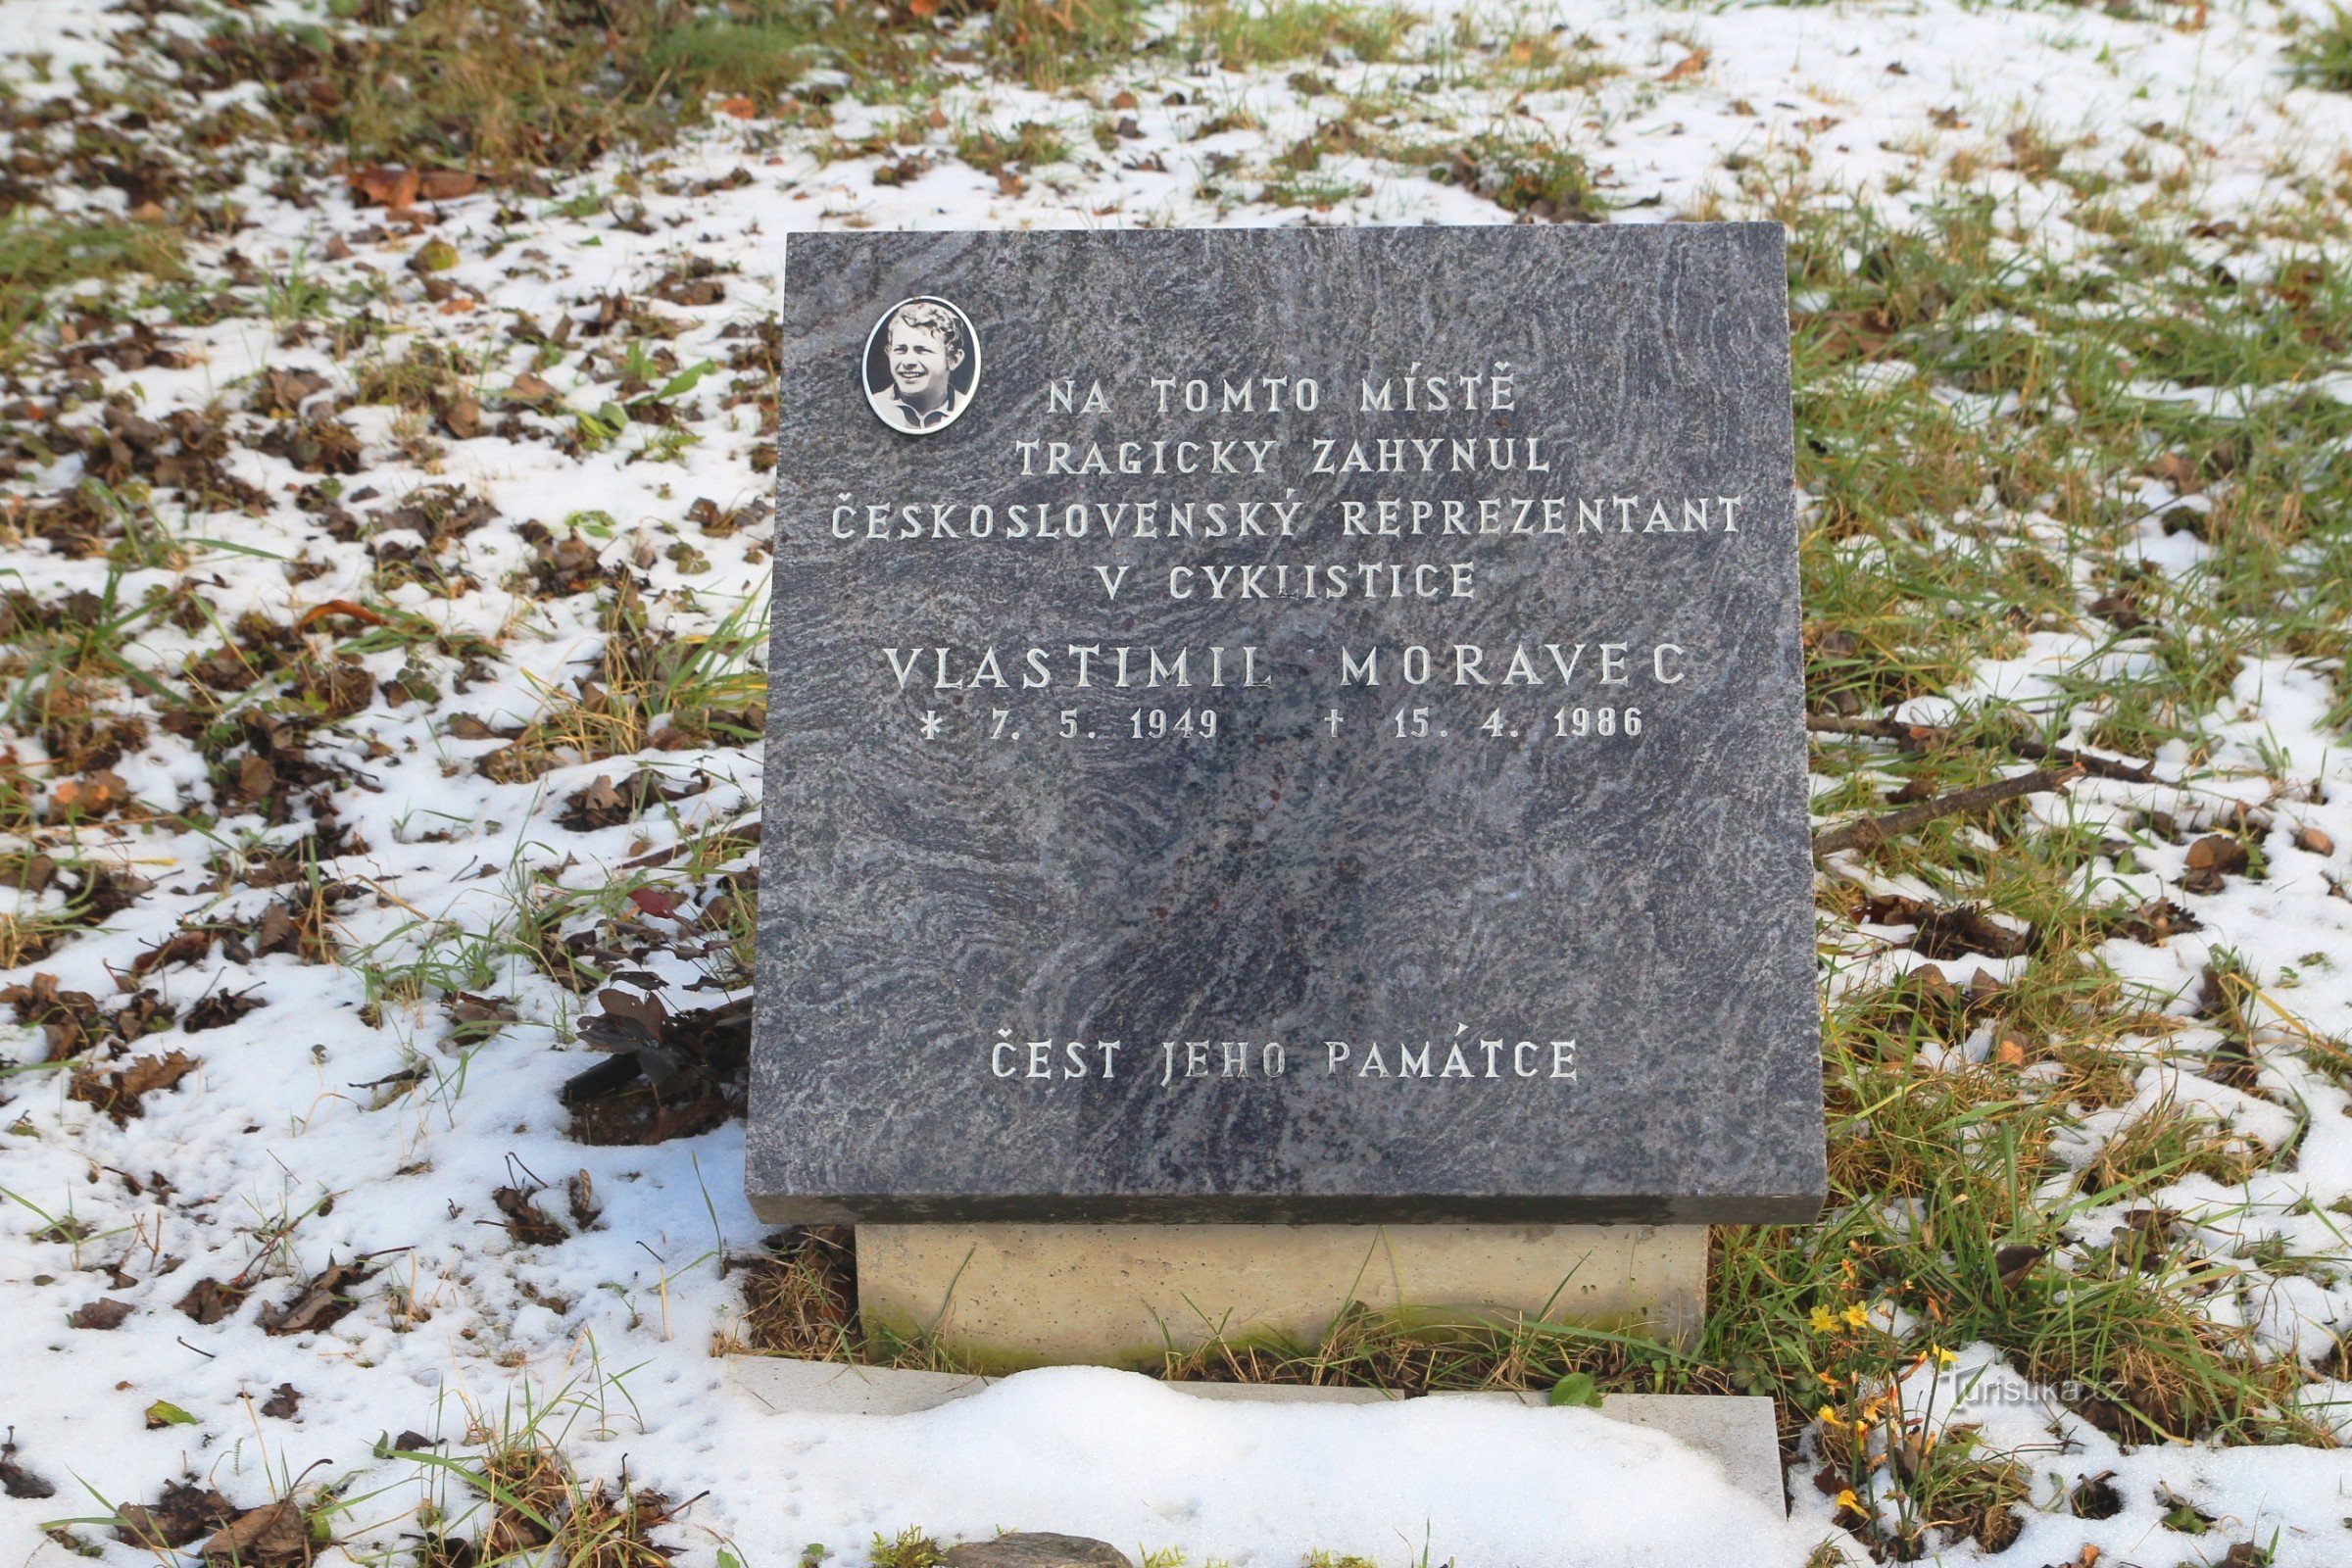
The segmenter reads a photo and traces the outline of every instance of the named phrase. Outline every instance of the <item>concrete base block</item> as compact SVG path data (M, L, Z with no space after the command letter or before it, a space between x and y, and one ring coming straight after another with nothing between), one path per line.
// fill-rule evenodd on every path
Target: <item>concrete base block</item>
M1351 1301L1444 1318L1519 1316L1639 1332L1677 1346L1692 1344L1703 1320L1707 1238L1704 1226L986 1224L859 1225L857 1235L859 1308L869 1325L937 1335L972 1363L1006 1370L1042 1364L1147 1365L1213 1339L1282 1338L1311 1346Z
M736 1356L728 1366L732 1382L765 1408L780 1414L893 1416L916 1413L980 1392L995 1380L971 1375L885 1369L764 1356ZM1607 1418L1661 1432L1717 1459L1733 1484L1777 1509L1786 1507L1772 1399L1736 1396L1656 1396L1614 1394L1604 1398L1598 1412ZM1163 1387L1199 1398L1256 1403L1338 1405L1381 1403L1400 1396L1373 1389L1173 1382ZM1494 1393L1429 1396L1433 1397L1544 1405L1541 1394Z

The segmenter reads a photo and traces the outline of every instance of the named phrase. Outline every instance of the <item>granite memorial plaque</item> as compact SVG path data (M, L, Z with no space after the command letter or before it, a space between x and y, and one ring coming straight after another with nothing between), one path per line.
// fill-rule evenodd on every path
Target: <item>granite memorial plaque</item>
M774 587L749 1185L772 1221L1794 1221L1814 1215L1825 1188L1808 853L1783 235L1776 225L794 235L785 262Z

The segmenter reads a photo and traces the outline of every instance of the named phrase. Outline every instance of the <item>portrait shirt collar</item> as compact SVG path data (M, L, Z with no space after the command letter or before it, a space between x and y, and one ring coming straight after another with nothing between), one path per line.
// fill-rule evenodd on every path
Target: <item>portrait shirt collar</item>
M947 422L960 410L962 398L951 387L950 395L940 406L926 415L918 413L894 390L892 395L898 406L901 418L910 427L920 429L934 428Z

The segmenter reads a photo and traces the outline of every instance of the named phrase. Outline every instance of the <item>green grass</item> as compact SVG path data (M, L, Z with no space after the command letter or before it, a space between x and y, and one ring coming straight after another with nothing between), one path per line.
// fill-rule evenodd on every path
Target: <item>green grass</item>
M2352 362L2352 279L2340 262L2343 217L2320 198L2253 217L2226 266L2190 239L2186 185L2149 177L2077 200L2090 239L2063 261L2044 253L1994 199L1959 185L1900 229L1788 169L1751 176L1746 199L1789 223L1808 702L1817 712L1880 714L1906 698L1958 690L1985 661L2021 656L2036 633L2080 632L2130 665L2084 661L2035 704L1978 703L1917 747L1825 732L1812 747L1820 810L1878 810L1898 785L1945 791L1987 782L2083 720L2094 743L2136 758L2183 742L2192 764L2247 659L2343 660L2352 646L2352 413L2307 388ZM2085 1115L2131 1102L2140 1066L2178 1056L2169 1020L2102 961L2101 947L2148 918L2117 880L2164 830L2142 815L2110 827L2044 826L2016 806L1944 820L1860 853L1869 869L2030 933L2030 960L2005 982L1960 987L1936 979L1833 990L1823 1031L1832 1204L1820 1225L1716 1230L1707 1326L1689 1349L1596 1329L1350 1312L1315 1343L1219 1343L1170 1353L1165 1375L1428 1389L1543 1388L1581 1372L1604 1389L1762 1393L1779 1398L1788 1447L1842 1476L1887 1553L1908 1559L1967 1537L1999 1551L2036 1505L2031 1463L1960 1436L1930 1449L1890 1391L1925 1358L1983 1343L2122 1442L2334 1443L2298 1402L2315 1373L2208 1315L2212 1262L2186 1240L2110 1242L2115 1214L2192 1175L2230 1187L2291 1156L2174 1102L2139 1110L2077 1165L2059 1157ZM1572 150L1469 134L1420 152L1514 208L1590 199ZM2148 572L2134 564L2149 480L2211 503L2167 516L2210 547L2194 571ZM2241 1052L2272 1004L2244 968L2228 966L2205 1021ZM804 1336L798 1351L953 1365L950 1348L848 1335L823 1345ZM1863 890L1832 876L1819 894L1829 932L1868 917ZM1276 159L1278 178L1310 179L1340 138L1319 132ZM2352 1051L2313 1033L2297 1049L2318 1071L2352 1078ZM2002 1047L1980 1061L1922 1062L1983 1028ZM2325 1261L2277 1257L2261 1264L2300 1272Z
M1551 221L1599 219L1605 212L1584 158L1577 152L1538 133L1513 128L1485 131L1462 142L1444 171L1449 179L1491 199L1506 211Z
M1063 161L1070 154L1066 136L1054 125L1024 120L1004 134L979 127L956 137L956 154L965 164L986 173L1008 168L1025 168Z
M2352 364L2352 293L2341 202L2318 187L2222 227L2192 206L2197 172L2149 135L2114 164L2024 126L1990 155L2059 204L2077 230L2064 250L1955 159L1899 226L1878 216L1871 193L1819 187L1792 157L1741 166L1737 210L1789 225L1806 696L1816 713L1862 716L1966 686L1986 661L2020 657L2038 635L2086 633L2096 651L2030 704L1978 702L1917 745L1824 731L1810 748L1822 813L1883 810L1889 793L1980 785L2076 729L2124 756L2208 757L2217 713L2251 660L2286 655L2334 676L2336 724L2351 722L2352 409L2318 386ZM2145 1107L2086 1155L2068 1152L2086 1116L2131 1102L2138 1069L2160 1059L2211 1071L2099 955L2151 918L2119 880L2179 827L2138 811L2096 826L2046 826L2015 804L1855 852L1871 874L2031 933L2029 959L2004 983L1835 985L1824 1007L1831 1209L1815 1227L1722 1227L1713 1236L1710 1320L1687 1348L1620 1331L1349 1312L1314 1343L1218 1343L1170 1354L1164 1374L1430 1389L1548 1387L1579 1374L1604 1389L1767 1393L1781 1400L1785 1442L1892 1522L1869 1527L1893 1558L2013 1536L2031 1464L1961 1439L1890 1466L1920 1417L1888 1393L1925 1356L1982 1342L2123 1441L2329 1442L2296 1403L2312 1373L2208 1315L2217 1261L2180 1238L2109 1239L2115 1208L2152 1208L2186 1174L2230 1185L2292 1158L2178 1102ZM1532 220L1604 217L1584 147L1514 118L1432 121L1417 81L1565 92L1594 79L1593 50L1569 33L1462 25L1422 43L1407 11L1298 0L1194 5L1175 38L1151 43L1126 0L916 14L761 0L717 5L433 0L370 28L227 24L213 33L193 82L267 81L276 131L338 156L461 163L489 172L584 166L619 145L654 146L736 95L778 122L754 133L866 158L932 143L927 95L954 69L1064 88L1128 59L1291 72L1333 119L1218 172L1231 197L1318 208L1358 194L1354 158L1430 171ZM512 650L456 640L391 605L332 649L257 616L213 632L255 679L216 700L142 685L141 630L201 601L119 602L112 587L79 609L10 599L11 727L92 760L127 737L109 722L196 717L207 762L233 772L248 711L304 719L300 686L335 653L408 651L422 678ZM586 682L562 688L486 772L518 783L571 760L635 758L663 746L748 748L760 731L758 593L701 641L662 637L634 589L596 574L603 647ZM554 884L518 858L479 917L427 914L334 959L363 971L376 1017L538 971L571 994L593 990L639 919L629 874L595 889ZM122 224L61 228L28 217L0 228L0 323L23 324L77 281L153 277L147 298L198 321L247 310L295 327L338 307L295 267L225 302L218 280L179 282L178 229ZM746 1340L763 1349L947 1367L949 1348L855 1324L839 1261L800 1244L748 1272ZM428 353L350 357L360 395L421 420L510 372ZM71 497L117 574L185 561L129 486ZM1068 134L1041 117L956 138L966 164L1013 172L1069 158ZM2277 1001L2245 967L2220 960L2203 1019L2242 1060ZM826 106L792 94L820 68L898 118L871 141L835 143ZM2340 11L2294 41L2295 68L2310 85L2352 91L2352 25ZM2193 570L2147 571L2133 560L2158 481L2176 496L2160 522L2207 547ZM69 939L96 903L82 899L0 934L0 959ZM714 964L748 957L752 906L742 892L705 915ZM1817 896L1833 949L1870 917L1866 891L1831 873ZM701 886L750 846L715 829L661 874ZM40 826L37 769L0 769L0 826ZM649 387L679 371L635 338L597 349L600 362ZM2352 1084L2352 1050L2308 1030L2282 1051ZM627 212L633 173L550 210L586 220ZM2255 1243L2228 1259L2275 1274L2327 1267ZM1257 128L1219 84L1201 132ZM1974 1063L1946 1051L1983 1029L2000 1050ZM1060 121L1102 122L1091 89ZM569 520L608 540L616 520L583 513Z
M173 278L182 274L183 236L175 227L131 221L59 223L42 216L23 211L0 222L0 364L10 363L23 352L22 333L42 316L56 290L89 280L112 281L136 276Z
M2340 92L2352 92L2352 12L2331 4L2328 18L2312 24L2292 41L2288 51L2298 78L2306 84Z
M1401 7L1349 5L1340 0L1207 0L1192 7L1186 24L1191 35L1228 69L1240 70L1318 57L1327 51L1344 50L1359 62L1379 62L1394 58L1420 18Z
M996 0L989 25L988 46L993 57L1034 88L1058 89L1080 83L1130 55L1141 34L1148 0Z

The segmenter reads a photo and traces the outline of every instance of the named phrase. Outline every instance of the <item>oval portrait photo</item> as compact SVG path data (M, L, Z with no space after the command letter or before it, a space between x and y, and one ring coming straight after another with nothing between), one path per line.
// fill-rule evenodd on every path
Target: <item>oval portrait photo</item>
M980 375L980 350L975 330L961 311L942 298L914 297L896 304L877 320L868 337L863 358L863 382L870 408L891 428L912 435L936 433L955 421L971 402Z

